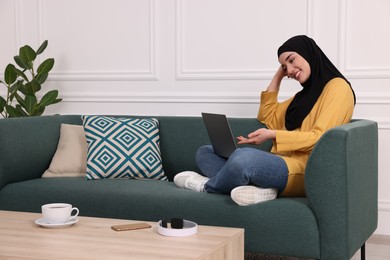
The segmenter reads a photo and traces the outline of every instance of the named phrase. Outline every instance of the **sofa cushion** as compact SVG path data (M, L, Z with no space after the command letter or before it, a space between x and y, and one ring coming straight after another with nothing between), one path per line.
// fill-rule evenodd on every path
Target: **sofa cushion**
M85 177L86 173L87 144L86 139L82 125L61 124L60 136L56 151L52 159L51 163L49 167L42 176L43 178L52 177Z
M84 129L86 136L88 145L87 162L87 179L122 178L146 178L162 180L166 180L161 161L160 144L160 140L158 124L158 120L154 118L118 118L103 116L82 116Z

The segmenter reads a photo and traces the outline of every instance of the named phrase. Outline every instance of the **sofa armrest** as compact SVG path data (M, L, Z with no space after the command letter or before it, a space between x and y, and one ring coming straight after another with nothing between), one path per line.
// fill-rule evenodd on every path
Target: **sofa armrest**
M0 189L7 184L15 182L28 180L36 178L40 178L43 173L49 166L52 158L56 150L60 132L60 127L61 123L76 124L80 124L81 120L80 116L74 115L66 115L64 116L46 116L23 118L6 118L0 120Z
M346 259L351 257L363 244L375 230L377 226L378 208L378 132L377 123L369 120L355 120L350 123L331 129L323 135L313 150L308 162L305 175L305 183L306 193L310 204L318 220L320 232L321 250L321 259Z

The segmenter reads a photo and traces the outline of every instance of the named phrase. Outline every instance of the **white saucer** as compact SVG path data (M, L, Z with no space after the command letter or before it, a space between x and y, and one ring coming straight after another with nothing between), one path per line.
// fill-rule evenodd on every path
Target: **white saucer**
M40 219L35 220L35 224L36 224L42 227L49 228L62 228L70 226L78 222L78 218L72 219L64 223L54 224L52 224L45 222L44 218L40 218Z

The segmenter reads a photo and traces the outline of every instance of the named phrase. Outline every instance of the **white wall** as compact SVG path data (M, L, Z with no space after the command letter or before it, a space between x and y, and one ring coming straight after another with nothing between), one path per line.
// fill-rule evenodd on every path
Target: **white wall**
M1 73L21 46L27 44L37 47L45 39L49 39L49 46L43 57L55 57L56 63L45 88L57 88L64 101L48 109L47 114L133 114L156 115L198 115L203 111L219 112L233 116L256 117L259 101L258 93L266 88L277 66L276 49L289 37L298 34L306 34L314 38L324 51L353 84L357 97L357 102L354 118L367 118L379 122L379 221L378 234L390 234L390 170L388 150L390 146L390 25L390 0L273 0L66 0L0 0L0 67ZM280 93L282 98L288 97L301 88L294 82L286 79Z

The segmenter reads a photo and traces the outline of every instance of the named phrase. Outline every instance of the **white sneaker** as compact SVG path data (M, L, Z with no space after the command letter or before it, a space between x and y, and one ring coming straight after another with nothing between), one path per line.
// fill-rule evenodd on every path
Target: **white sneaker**
M210 179L197 173L192 171L185 171L175 175L174 180L175 183L178 187L198 192L204 192L204 189L205 183Z
M254 186L241 186L234 188L231 192L231 197L234 202L241 206L245 206L260 203L266 201L275 199L277 196L277 189L275 188L262 188Z

